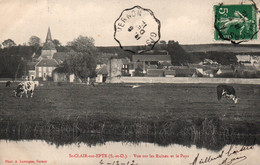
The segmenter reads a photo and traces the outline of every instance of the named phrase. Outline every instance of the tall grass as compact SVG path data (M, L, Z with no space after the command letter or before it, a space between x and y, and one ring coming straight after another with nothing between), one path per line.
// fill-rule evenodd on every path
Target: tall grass
M15 136L19 139L28 136L28 134L42 137L48 137L60 135L61 136L68 136L77 137L82 134L89 135L93 134L105 136L109 135L116 136L130 136L138 138L139 137L159 137L163 139L176 138L174 137L189 138L194 142L202 138L209 138L213 139L215 138L241 135L250 135L259 133L257 126L252 124L248 128L248 123L244 126L245 130L222 124L222 122L218 117L204 118L196 118L193 120L185 120L181 119L173 121L171 120L154 120L142 118L137 118L134 120L130 120L126 118L113 118L113 119L101 117L97 118L98 117L90 115L88 116L71 116L59 118L53 118L49 120L27 121L22 122L14 120L11 117L1 121L0 131L2 136L5 134L8 135Z

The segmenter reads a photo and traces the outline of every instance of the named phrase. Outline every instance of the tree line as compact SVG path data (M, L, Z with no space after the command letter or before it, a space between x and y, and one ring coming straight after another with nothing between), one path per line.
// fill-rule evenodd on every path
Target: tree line
M56 39L53 40L57 52L66 52L66 59L57 69L58 72L62 72L68 74L75 74L76 76L84 81L89 77L93 77L95 74L96 65L99 53L97 49L94 44L94 38L85 36L80 36L70 42L68 42L66 46L61 45L61 43ZM28 74L28 70L29 68L28 63L33 61L33 60L41 55L42 44L40 38L36 36L31 36L27 44L17 46L15 42L12 39L8 39L2 42L2 47L0 47L0 78L18 78Z

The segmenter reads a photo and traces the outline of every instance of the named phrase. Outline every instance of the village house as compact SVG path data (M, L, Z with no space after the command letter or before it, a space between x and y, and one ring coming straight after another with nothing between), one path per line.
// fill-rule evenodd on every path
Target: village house
M57 68L58 66L58 64L56 60L54 59L42 59L35 65L36 77L37 78L42 78L44 82L45 81L47 80L47 79L52 77L52 74L53 70Z
M165 77L175 77L176 75L176 70L165 70L164 73Z
M108 74L107 67L106 63L105 65L103 65L98 69L96 75L97 73L96 82L98 83L102 83L106 81Z
M47 79L52 79L53 75L53 71L64 61L66 57L66 53L62 52L57 52L57 51L53 42L50 29L49 27L48 30L45 42L42 49L41 54L36 60L36 64L35 62L31 62L29 65L29 80L30 78L32 80L36 78L41 79L44 81L49 80Z
M122 61L122 65L123 63L121 71L123 77L124 76L130 76L130 60L128 59L121 59Z
M136 76L157 77L173 77L177 76L181 77L182 76L186 77L197 76L197 73L195 68L191 68L188 66L173 66L171 63L171 57L168 53L167 51L161 50L158 50L154 51L150 51L140 54L136 54L132 55L132 62L128 59L110 59L107 66L108 74L109 77L128 76Z
M188 65L190 69L191 68L196 69L196 72L198 76L203 77L214 77L219 69L219 64L213 62L209 62L208 64L207 60L202 63L201 62L197 64L190 64Z
M236 73L235 69L230 66L226 65L228 66L222 65L222 67L221 65L216 73L216 76L219 77L234 77L235 71Z
M146 65L149 66L153 65L157 65L157 66L161 63L166 62L171 63L171 57L168 53L168 52L163 50L159 51L155 51L157 52L151 50L141 54L136 54L132 55L132 62L134 63L138 62L142 62L143 66L143 73L145 73L148 71L144 68L149 68L144 66ZM136 69L136 64L135 67Z
M170 62L163 62L159 64L158 68L160 68L166 70L172 70L173 66Z
M164 70L162 69L148 69L147 72L146 76L149 77L164 77Z
M248 55L236 55L237 59L237 62L242 64L245 63L253 64L256 63L260 63L260 58L258 56Z
M129 66L127 65L131 62L130 61L129 59L124 59L112 58L107 62L107 63L106 67L107 65L108 76L111 77L115 77L122 76L124 74L128 74L129 70Z

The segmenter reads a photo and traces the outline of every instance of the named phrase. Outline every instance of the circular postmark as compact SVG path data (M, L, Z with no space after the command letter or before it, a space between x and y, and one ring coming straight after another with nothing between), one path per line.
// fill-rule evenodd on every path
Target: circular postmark
M138 53L133 50L129 49L129 46L145 46L145 47L144 51L148 51L152 49L153 49L154 45L159 41L160 37L160 21L154 16L153 12L149 9L145 9L139 6L134 6L134 7L127 9L123 10L123 11L117 20L115 21L114 26L114 39L118 42L120 46L123 50L130 51L134 53Z

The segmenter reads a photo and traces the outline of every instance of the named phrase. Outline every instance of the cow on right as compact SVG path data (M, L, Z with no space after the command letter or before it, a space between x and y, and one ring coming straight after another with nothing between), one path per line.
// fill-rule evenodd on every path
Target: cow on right
M219 102L223 96L224 97L232 100L233 100L233 101L235 105L238 101L238 97L236 96L236 92L233 86L226 85L220 84L222 85L218 85L217 88L217 95Z

